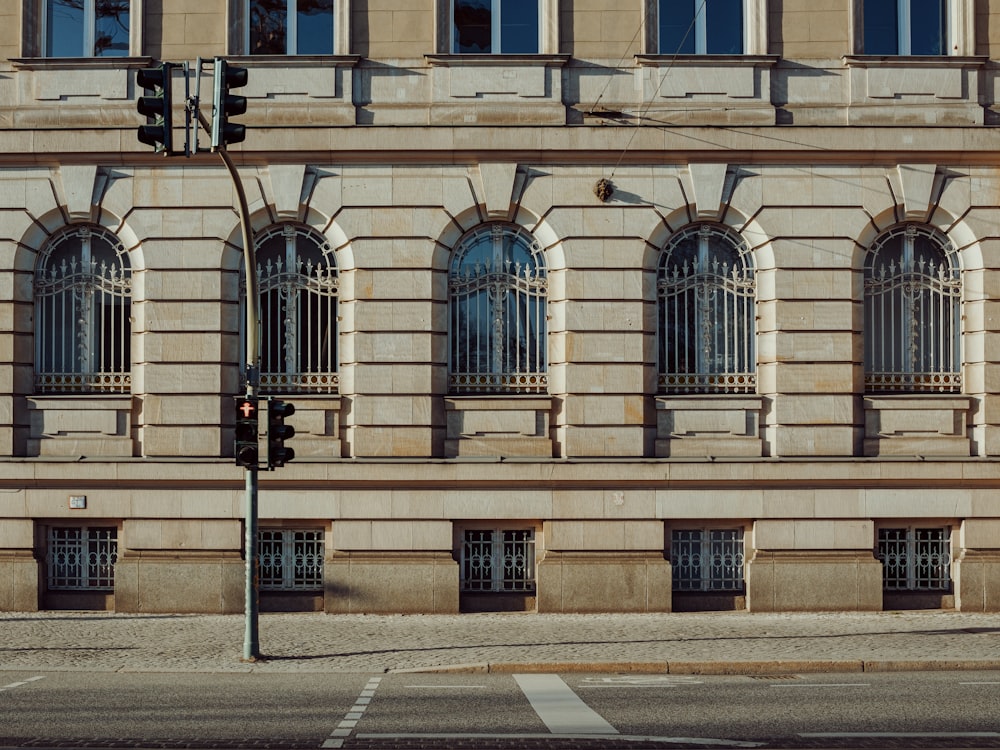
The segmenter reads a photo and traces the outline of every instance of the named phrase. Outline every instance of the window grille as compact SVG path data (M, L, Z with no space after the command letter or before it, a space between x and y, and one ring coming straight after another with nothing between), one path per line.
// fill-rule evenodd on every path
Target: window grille
M883 562L883 581L885 590L947 590L950 586L950 567L951 563L950 540L950 530L946 528L881 528L878 533L877 557Z
M333 252L328 244L308 228L290 224L271 227L257 238L257 268L259 289L260 341L260 392L265 393L336 393L339 387L337 326L339 283Z
M43 20L44 57L100 57L127 56L129 52L129 39L131 0L45 0Z
M744 19L745 15L744 0L659 0L658 9L659 35L659 54L731 54L736 55L744 53Z
M539 0L452 0L453 53L470 53L537 54L540 48Z
M259 529L258 535L259 581L261 591L301 591L323 589L324 549L324 534L323 530Z
M510 592L533 593L535 589L535 547L534 530L530 529L512 530L465 530L461 556L461 589L466 592L488 592L503 593Z
M116 236L98 227L80 226L61 232L46 245L39 257L34 282L36 368L35 387L38 392L88 392L125 393L131 389L130 357L131 273L127 252Z
M481 226L465 237L454 254L449 279L450 390L456 393L541 393L547 390L546 357L546 305L547 283L541 249L526 231L510 225L492 224Z
M673 530L671 538L671 557L674 591L729 591L738 592L744 590L744 534L742 529L692 529L688 530Z
M869 253L864 273L865 309L865 385L868 392L961 392L960 353L960 318L961 286L960 271L955 264L954 250L946 238L931 228L906 225L891 230L879 238Z
M47 586L50 591L61 590L114 590L114 568L117 558L117 529L112 527L49 527L46 561L47 573Z
M864 7L863 20L863 39L864 53L872 55L948 55L948 0L863 0Z
M749 393L756 391L755 314L755 280L749 249L746 244L723 228L711 225L695 225L673 237L662 253L658 276L659 388L662 393Z
M248 19L248 49L250 55L333 55L334 37L334 0L245 0L245 12Z

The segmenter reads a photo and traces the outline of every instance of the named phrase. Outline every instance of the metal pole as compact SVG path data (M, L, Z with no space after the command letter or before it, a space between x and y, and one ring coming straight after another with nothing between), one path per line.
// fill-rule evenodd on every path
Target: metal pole
M259 376L259 354L258 350L259 328L258 305L259 297L257 273L248 202L241 180L234 164L223 145L217 151L230 174L237 194L242 235L246 288L246 396L255 397ZM258 515L258 467L247 467L245 473L245 549L246 563L245 586L245 624L243 654L243 661L254 661L260 657L259 634ZM199 111L198 115L202 126L211 133L211 126Z

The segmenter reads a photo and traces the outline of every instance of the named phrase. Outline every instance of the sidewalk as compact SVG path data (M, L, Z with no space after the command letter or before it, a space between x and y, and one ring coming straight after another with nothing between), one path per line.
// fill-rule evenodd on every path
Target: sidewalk
M503 672L560 671L763 674L826 671L874 671L932 669L1000 669L1000 615L933 611L917 612L798 614L704 613L564 615L498 614L381 616L305 614L263 614L259 619L260 649L265 658L253 664L241 663L244 628L243 615L139 615L72 612L0 613L0 671L255 672L358 672L474 670Z

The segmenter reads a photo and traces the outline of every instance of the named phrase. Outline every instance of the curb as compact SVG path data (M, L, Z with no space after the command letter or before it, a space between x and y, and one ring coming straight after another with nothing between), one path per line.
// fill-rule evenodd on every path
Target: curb
M514 662L474 663L385 670L390 674L480 673L499 674L556 673L651 674L754 676L812 673L875 673L929 671L1000 671L1000 660L771 660L764 661L608 662Z

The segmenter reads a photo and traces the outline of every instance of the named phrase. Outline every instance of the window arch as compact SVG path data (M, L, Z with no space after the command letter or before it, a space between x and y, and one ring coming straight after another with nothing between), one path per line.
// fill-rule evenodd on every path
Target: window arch
M463 238L454 253L449 270L449 383L451 391L457 393L541 393L547 390L546 357L546 319L547 277L541 247L528 232L514 225L491 223L478 227Z
M909 224L895 227L877 238L867 255L864 273L865 386L868 392L956 392L961 391L960 354L961 277L954 248L945 236L932 228Z
M45 246L38 259L33 289L35 329L35 390L41 393L74 392L123 393L131 389L130 359L131 317L131 272L128 255L121 241L113 234L97 226L84 225L72 227L55 235Z
M270 227L258 235L255 241L259 296L260 336L260 389L262 393L334 393L339 388L337 332L339 282L334 254L326 240L308 227L287 223Z
M672 237L662 252L658 272L658 382L660 391L670 393L748 393L756 390L756 368L755 275L749 248L742 239L721 226L702 224L690 226Z

